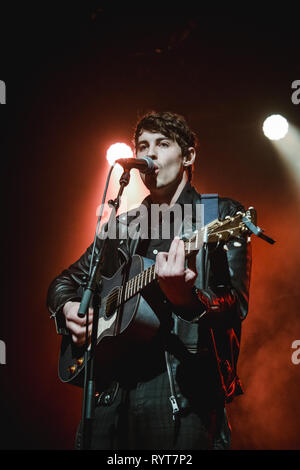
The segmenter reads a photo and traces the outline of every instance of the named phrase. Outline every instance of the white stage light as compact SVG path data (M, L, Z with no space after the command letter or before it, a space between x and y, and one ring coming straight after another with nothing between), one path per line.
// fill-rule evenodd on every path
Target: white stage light
M270 139L271 140L278 140L283 139L286 135L288 131L288 126L289 128L288 122L284 117L278 114L274 115L272 115L267 118L264 122L263 127L263 131L266 137Z
M111 166L112 165L114 164L115 160L122 158L132 158L133 156L133 152L132 150L127 144L123 143L116 143L112 145L111 145L107 151L106 157Z

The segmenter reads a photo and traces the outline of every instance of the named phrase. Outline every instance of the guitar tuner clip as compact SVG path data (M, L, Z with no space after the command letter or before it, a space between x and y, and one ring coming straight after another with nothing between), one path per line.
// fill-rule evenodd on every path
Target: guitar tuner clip
M276 241L263 233L263 230L259 227L253 224L247 217L243 217L242 220L245 225L252 233L261 238L265 241L270 244L274 244L275 242Z

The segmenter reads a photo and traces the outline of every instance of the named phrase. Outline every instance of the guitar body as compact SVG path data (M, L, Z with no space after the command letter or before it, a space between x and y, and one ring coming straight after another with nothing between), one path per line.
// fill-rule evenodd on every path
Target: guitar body
M129 266L122 265L112 278L102 277L101 302L99 313L97 339L97 345L95 349L95 355L96 373L100 373L99 380L105 379L109 380L112 372L116 366L120 366L120 361L130 351L136 348L138 354L138 347L153 338L160 326L160 320L143 295L151 302L151 298L158 298L158 289L153 286L148 287L143 294L139 293L128 299L118 307L114 304L120 296L120 286L137 275L153 264L153 260L134 255ZM79 347L74 344L70 335L62 337L58 369L59 376L62 381L82 386L84 375L84 347ZM157 308L157 302L153 302Z

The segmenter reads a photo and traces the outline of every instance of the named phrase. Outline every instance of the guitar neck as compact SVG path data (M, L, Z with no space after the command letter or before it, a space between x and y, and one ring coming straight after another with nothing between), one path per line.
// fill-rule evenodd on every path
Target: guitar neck
M194 232L191 238L184 242L185 257L189 256L196 251L200 250L204 243L207 243L225 241L235 236L248 231L248 230L242 220L245 214L241 212L237 212L236 216L226 216L224 220L221 221L216 219ZM118 298L118 303L127 300L135 295L156 279L155 264L154 264L125 283L124 287L120 287ZM256 211L251 206L246 213L246 216L250 220L256 220ZM125 290L123 296L123 288Z
M134 296L151 283L156 279L155 264L153 264L145 270L140 273L127 281L124 287L125 289L124 296L121 300L125 301ZM195 232L191 238L184 242L185 257L187 257L193 253L194 251L198 251L202 244L200 244L200 238L202 242L206 231L215 221L204 227L200 230ZM119 296L119 300L121 299L122 291Z
M151 283L156 279L155 264L153 264L145 270L140 273L132 278L128 281L126 283L124 287L125 289L124 296L123 300L125 301L134 296Z

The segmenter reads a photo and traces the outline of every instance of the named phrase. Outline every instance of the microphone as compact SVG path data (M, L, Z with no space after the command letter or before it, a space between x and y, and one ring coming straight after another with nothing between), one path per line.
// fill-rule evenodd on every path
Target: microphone
M157 165L154 162L150 157L146 156L147 157L137 158L122 158L115 161L115 163L119 163L125 169L129 170L133 168L138 169L140 172L145 173L150 173L158 169Z

